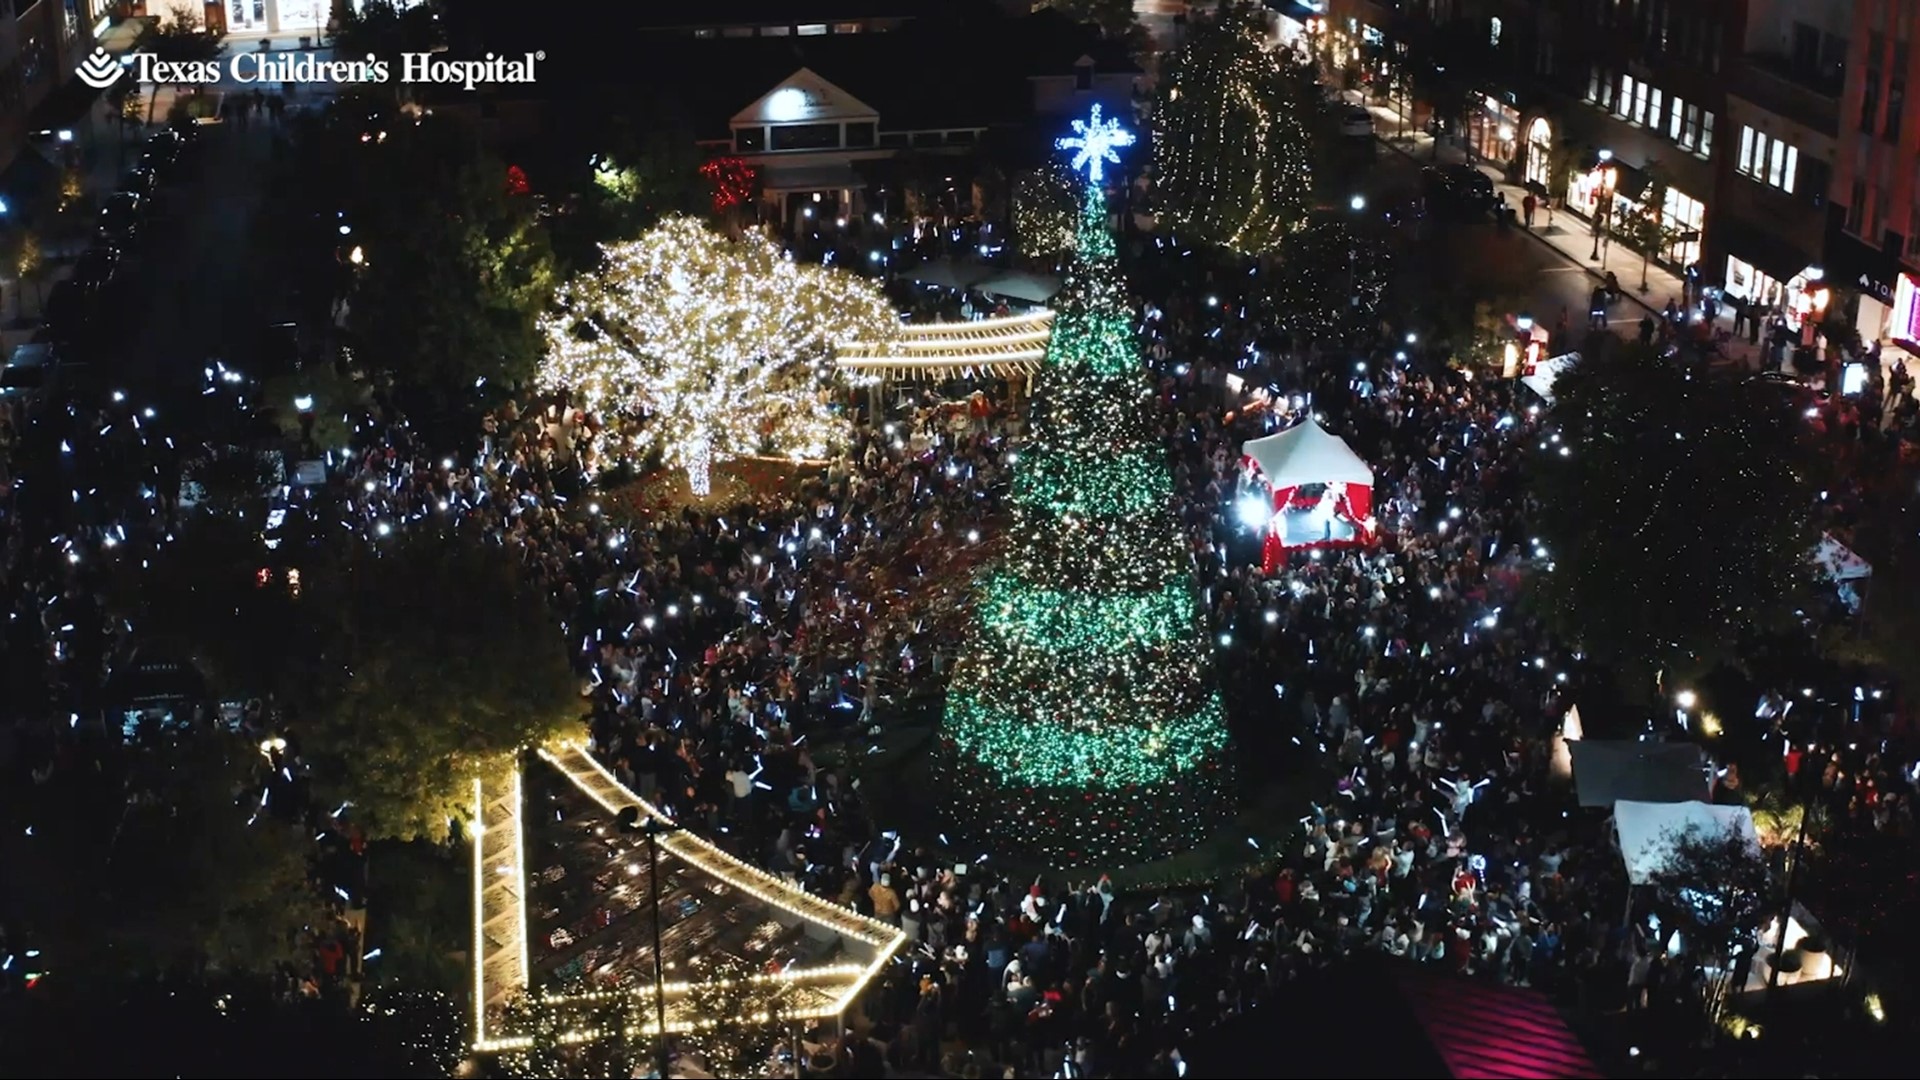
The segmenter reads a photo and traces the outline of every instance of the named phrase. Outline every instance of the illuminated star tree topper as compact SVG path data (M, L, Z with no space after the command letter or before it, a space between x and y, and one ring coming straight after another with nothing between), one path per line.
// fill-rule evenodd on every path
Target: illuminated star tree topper
M1097 184L1103 179L1104 163L1119 163L1117 149L1132 146L1136 137L1116 120L1102 118L1102 105L1096 103L1092 108L1089 119L1071 121L1074 135L1060 138L1056 144L1059 149L1077 151L1071 162L1072 169L1086 171L1089 181Z

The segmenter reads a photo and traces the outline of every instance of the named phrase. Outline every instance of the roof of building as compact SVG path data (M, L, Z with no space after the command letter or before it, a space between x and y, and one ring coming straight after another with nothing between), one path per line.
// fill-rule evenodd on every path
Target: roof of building
M796 25L880 18L913 18L930 12L941 0L704 0L697 5L655 4L633 5L626 17L633 28L684 29L712 26L745 25Z
M669 46L653 40L635 43L618 69L570 56L557 46L538 83L500 93L527 93L560 102L602 99L594 108L614 113L639 111L686 124L699 139L726 139L729 119L804 67L875 109L885 131L999 126L1026 121L1031 111L1030 76L1071 75L1082 58L1091 60L1098 74L1139 74L1123 43L1103 40L1095 31L1048 9L1027 17L981 19L963 25L936 18L917 20L891 33L731 38L675 38Z

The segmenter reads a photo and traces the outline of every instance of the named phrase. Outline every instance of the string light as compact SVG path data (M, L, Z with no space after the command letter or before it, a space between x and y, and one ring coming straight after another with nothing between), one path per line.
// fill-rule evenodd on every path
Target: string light
M1265 46L1264 8L1226 4L1213 18L1195 21L1183 45L1168 58L1154 110L1156 187L1166 215L1181 234L1246 255L1273 251L1306 217L1311 191L1307 134L1288 98L1280 57Z
M1055 158L1041 168L1022 175L1015 183L1013 193L1013 221L1016 245L1021 254L1031 258L1051 262L1072 247L1079 206L1079 186L1066 166Z
M565 283L557 297L560 314L542 319L549 352L538 370L543 389L569 391L585 409L601 417L641 419L635 438L614 444L642 455L657 451L670 466L685 470L695 495L709 494L711 464L757 452L820 459L845 442L848 425L833 409L826 360L832 342L851 340L891 341L898 324L887 300L870 281L835 269L798 263L764 233L750 231L736 241L687 216L668 218L634 241L602 246L602 267Z
M1212 680L1191 562L1171 508L1171 478L1150 415L1146 383L1100 191L1090 186L1079 217L1075 252L1056 314L1045 367L1036 375L1028 439L1021 445L1004 554L980 581L969 648L955 666L935 761L945 789L957 794L946 810L950 832L1021 861L1061 867L1139 863L1189 848L1217 831L1234 809L1227 793L1227 728Z
M770 873L747 865L691 831L679 830L658 838L663 864L673 859L718 881L728 892L767 905L783 917L839 938L843 952L859 962L791 967L777 973L746 974L716 970L710 978L667 982L663 988L668 1001L669 1032L720 1031L731 1026L780 1020L818 1019L842 1015L907 942L903 931L811 894ZM527 937L524 864L517 875L490 872L506 857L524 858L520 772L510 779L512 796L492 805L495 820L487 822L486 784L475 778L474 866L475 1050L488 1053L526 1050L539 1041L528 1027L553 1028L557 1043L574 1046L620 1035L636 1039L656 1035L660 1026L650 1007L633 1011L630 1019L608 1020L605 1005L651 998L652 984L607 990L535 994L525 962ZM647 818L670 824L672 819L630 790L580 745L567 742L537 755L610 816L632 806ZM718 994L762 1003L748 1015L713 1016L710 1005ZM778 1008L769 1011L767 994L741 994L740 980L778 986ZM502 960L522 958L517 972Z
M999 378L1028 375L1040 368L1052 330L1053 312L1044 310L1021 315L985 320L902 325L891 342L849 341L836 346L835 366L843 373L881 379L911 378L936 379L981 375Z

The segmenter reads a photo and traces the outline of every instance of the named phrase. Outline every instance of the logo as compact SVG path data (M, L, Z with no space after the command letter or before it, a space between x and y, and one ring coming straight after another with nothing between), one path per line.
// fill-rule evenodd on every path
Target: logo
M125 70L123 66L101 48L97 47L78 67L76 73L79 79L86 85L97 90L105 89L123 77Z

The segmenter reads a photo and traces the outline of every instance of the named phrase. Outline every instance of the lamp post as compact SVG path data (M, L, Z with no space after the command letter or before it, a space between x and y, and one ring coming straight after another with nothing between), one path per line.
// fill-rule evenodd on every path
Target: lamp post
M1613 156L1611 150L1603 149L1598 152L1598 162L1593 171L1597 187L1592 221L1593 249L1590 255L1590 261L1598 262L1602 259L1601 246L1602 236L1607 230L1612 210L1612 196L1614 188L1614 171L1610 164Z
M642 822L639 806L629 806L622 809L616 817L618 829L623 832L641 831L647 839L649 866L648 881L653 947L654 1004L656 1025L655 1060L656 1075L663 1080L668 1076L670 1062L667 1040L667 1015L664 978L664 949L659 870L659 842L662 835L678 832L683 828L650 813Z

